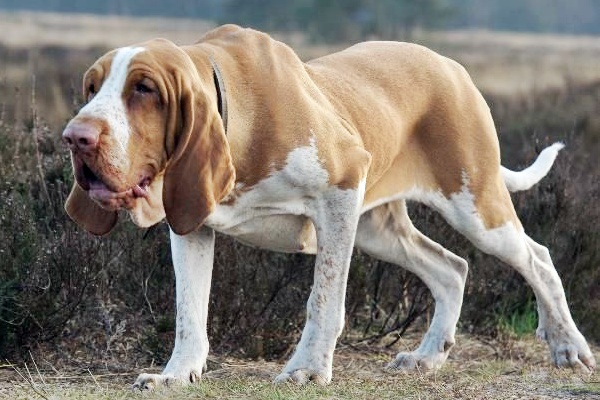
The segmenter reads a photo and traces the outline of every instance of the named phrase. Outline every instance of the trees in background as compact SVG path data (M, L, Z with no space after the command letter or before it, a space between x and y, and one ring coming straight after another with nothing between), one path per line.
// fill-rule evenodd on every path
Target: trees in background
M422 27L431 28L441 27L452 14L453 7L448 0L296 0L283 3L279 0L225 0L221 20L248 25L268 30L301 30L308 33L312 40L322 42L335 42L361 39L367 37L375 37L389 39L406 38L411 36L415 29Z
M181 0L167 3L163 0L105 0L101 2L85 2L77 0L0 0L0 9L17 10L23 9L62 12L79 12L136 16L162 16L210 19L222 22L232 22L265 30L300 31L307 33L315 41L335 42L340 41L352 41L367 38L396 39L408 39L416 29L471 28L512 31L549 32L580 34L600 34L600 1L596 0L368 0Z
M277 0L223 0L222 20L269 30L299 30L309 33L312 40L329 42L358 40L370 37L385 39L410 39L415 29L472 28L511 31L550 32L577 34L600 34L600 0L571 0L567 2L559 0L291 0L284 2Z
M448 27L455 28L483 28L493 30L533 32L551 32L575 34L600 34L600 0L571 0L567 1L559 0L450 0L458 11L448 22Z
M70 0L0 0L0 10L25 10L59 12L67 12L133 16L141 17L148 16L180 17L210 19L218 18L223 3L227 0L179 0L175 1L153 0L114 0L92 1Z

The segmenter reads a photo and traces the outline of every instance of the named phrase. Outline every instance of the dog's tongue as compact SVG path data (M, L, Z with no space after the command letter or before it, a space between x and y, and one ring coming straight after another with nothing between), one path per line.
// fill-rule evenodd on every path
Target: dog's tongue
M105 185L101 181L91 183L88 193L89 197L99 203L103 207L109 209L118 209L122 198L126 197L127 192L118 193L112 191ZM131 193L131 190L128 191Z
M102 196L111 196L114 192L111 191L102 181L98 180L95 180L88 183L89 187L88 189L90 193L95 193Z
M144 186L139 185L135 185L133 188L133 192L136 198L137 197L144 197L144 198L148 197L147 185L142 185Z

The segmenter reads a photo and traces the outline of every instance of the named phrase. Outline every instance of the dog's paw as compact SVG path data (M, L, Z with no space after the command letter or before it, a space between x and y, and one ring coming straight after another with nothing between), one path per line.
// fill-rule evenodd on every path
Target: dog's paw
M201 374L193 370L188 373L180 376L169 374L150 374L144 373L139 375L132 386L132 390L137 391L151 391L161 386L185 385L198 382L200 379Z
M178 382L178 379L176 377L157 374L151 374L143 373L138 376L136 380L132 386L132 390L137 391L151 391L161 386L169 386L174 384Z
M536 336L539 340L546 341L549 347L552 359L555 365L559 368L564 368L568 367L588 373L594 373L596 366L596 362L594 356L582 334L575 328L570 330L566 329L548 329L543 327L539 327L536 331Z
M303 385L311 382L321 386L324 386L331 382L331 377L328 377L326 372L320 372L309 369L297 369L291 372L284 372L277 376L274 381L275 384L292 383L299 385Z
M593 373L596 367L596 362L594 356L586 342L583 338L573 338L569 337L555 343L550 343L551 355L555 365L560 368L568 367L588 373Z
M426 355L415 352L402 352L397 355L395 359L386 366L385 370L389 372L408 372L413 371L422 372L426 372L438 370L444 363L447 357L447 353L439 353L431 355Z

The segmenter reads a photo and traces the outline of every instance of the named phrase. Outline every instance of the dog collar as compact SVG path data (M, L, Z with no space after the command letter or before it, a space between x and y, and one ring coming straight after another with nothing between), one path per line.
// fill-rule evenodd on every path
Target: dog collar
M216 62L213 57L209 57L210 61L213 71L213 77L217 93L217 101L218 111L222 119L225 133L227 134L228 111L227 104L226 94L226 90L221 72Z

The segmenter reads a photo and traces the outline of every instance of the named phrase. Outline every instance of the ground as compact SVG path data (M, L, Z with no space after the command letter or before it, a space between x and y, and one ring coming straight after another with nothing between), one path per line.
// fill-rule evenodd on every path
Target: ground
M200 398L235 399L411 399L600 399L600 379L597 373L591 375L570 370L553 368L545 345L530 338L498 342L460 334L451 356L443 368L435 373L387 373L383 368L397 350L414 346L418 337L405 339L393 349L363 344L338 346L334 361L334 379L328 387L287 385L277 386L270 383L282 367L282 361L247 360L225 357L209 356L208 369L199 385L161 389L151 393L132 392L131 385L140 369L131 368L131 373L112 373L108 371L76 370L65 366L58 369L41 360L15 366L3 365L0 371L0 398L21 399L126 399L140 398L159 399L191 399ZM600 348L595 346L596 359L600 359ZM143 372L157 372L160 368L148 368Z

